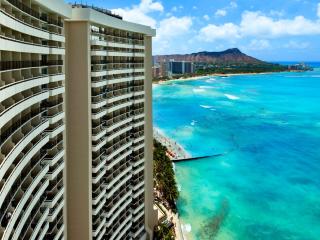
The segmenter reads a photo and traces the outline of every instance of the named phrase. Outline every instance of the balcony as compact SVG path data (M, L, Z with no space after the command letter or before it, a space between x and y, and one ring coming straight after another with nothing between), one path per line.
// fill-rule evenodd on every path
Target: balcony
M57 217L59 213L63 208L64 204L64 202L63 197L54 207L50 209L50 212L47 219L49 222L53 222Z
M17 102L12 99L13 101L9 103L8 101L7 106L0 114L0 128L2 128L6 123L12 119L18 114L23 111L35 104L40 102L49 97L49 95L48 91L40 91L42 92L34 93L29 93L30 95L26 97L20 96L20 99L17 99Z
M5 173L9 175L8 177L3 177L2 180L5 183L1 186L0 199L0 206L2 205L6 198L6 197L10 196L9 194L13 187L21 187L22 181L22 180L28 176L24 174L30 174L23 171L26 169L27 165L31 163L35 164L33 169L31 170L35 172L40 171L41 167L40 168L40 163L44 165L45 164L42 158L37 161L31 161L31 160L40 149L45 145L48 140L47 136L44 138L40 138L34 146L24 155L24 152L21 152L22 158L20 161L19 157L10 167L7 172L1 173L4 175Z
M99 204L99 205L93 207L92 212L92 214L96 216L97 215L101 214L102 209L104 206L106 202L106 198L103 198Z
M49 92L50 97L57 96L55 95L63 94L65 91L65 87L63 86L58 86L58 87L46 89L50 91Z
M6 213L10 211L12 213L14 210L14 208L19 202L24 195L20 192L28 188L32 182L31 180L37 177L43 168L47 167L43 161L44 155L42 157L41 155L38 157L34 157L28 166L27 166L22 170L13 178L10 177L8 178L16 181L12 184L4 178L1 182L2 187L1 192L1 200L0 207L1 205L0 214L0 222L4 223L3 219Z
M48 222L42 227L44 228L41 228L39 232L40 232L38 238L34 238L37 239L45 239L45 236L47 232L49 229L49 223Z
M92 150L93 154L95 152L97 152L103 148L107 143L106 137L105 139L104 137L92 143Z
M26 148L32 141L35 137L39 136L49 125L47 121L43 121L45 122L36 123L33 127L32 125L31 128L17 132L17 135L13 135L13 138L11 144L6 146L2 145L1 147L1 151L2 153L5 157L0 164L0 179L3 179L4 175L9 173L8 172L10 167L12 168L13 163L14 163L19 155L21 156L21 154L22 150ZM42 141L44 142L41 144L45 144L48 140L48 138ZM30 148L29 146L28 150L32 150L31 146ZM0 198L1 200L1 195Z
M143 40L129 39L131 38L113 36L109 35L99 35L96 37L97 36L92 36L91 45L96 46L110 47L127 48L140 49L144 50L145 49ZM98 33L94 32L92 33L95 35Z
M47 17L38 11L34 9L33 9L21 2L16 0L7 0L8 3L10 3L14 10L19 12L19 16L18 14L14 14L14 12L8 12L9 15L19 19L19 21L24 22L28 24L32 24L32 26L36 28L40 28L40 23L42 26L42 28L47 29L45 28L50 27L52 28L57 32L61 34L61 28L63 27L63 23L61 19L59 18L55 19L50 17L50 18ZM32 18L30 22L30 19L27 18ZM28 19L29 21L26 20Z
M144 225L142 226L138 229L139 230L134 233L133 234L133 238L135 239L143 232L145 228ZM141 238L140 238L138 239L143 239Z
M113 188L109 189L106 193L107 198L109 202L116 198L120 195L122 195L122 193L127 192L131 189L129 188L130 184L130 180L132 177L132 175L130 174L126 176L124 176L115 183Z
M93 184L97 184L102 178L106 173L106 168L101 168L99 172L92 174L95 176L92 176L92 182Z
M96 229L94 225L93 229L93 236L96 237L99 235L106 222L106 220L104 217L103 220L98 221L98 223L96 223L97 226Z
M92 203L93 205L97 205L100 201L105 195L106 193L106 189L104 188L100 188L100 187L94 192L93 193L93 198Z
M128 98L123 100L122 100L112 103L108 104L107 107L107 113L109 114L116 111L123 109L127 107L132 106L132 103L130 99Z
M92 158L93 159L92 162L92 167L94 168L98 167L99 164L100 166L101 162L105 162L106 158L106 156L105 151L102 151L98 153L93 155ZM95 155L99 154L98 155L98 156Z
M56 122L55 124L51 125L50 126L45 132L49 135L50 139L54 138L65 130L65 126L62 120L59 121L61 122Z
M145 189L143 188L141 189L137 192L134 193L133 198L135 199L139 197L139 196L143 194L144 196Z
M64 191L64 187L62 186L61 185L59 189L56 189L50 192L48 192L47 198L44 204L46 204L44 205L50 208L53 208L61 198L63 198Z
M133 76L129 76L118 75L114 76L110 76L96 79L94 77L92 80L92 88L100 88L110 84L125 83L133 81ZM128 74L123 74L126 75Z
M132 169L132 167L130 167L128 168L121 173L116 176L117 177L112 176L108 177L106 181L107 181L106 186L107 189L110 189L115 186L116 183L119 184L119 185L124 183L124 181L123 180L119 182L118 181L124 177L127 176L132 176L132 174L130 173Z
M122 222L113 233L110 237L109 240L111 240L116 239L117 235L121 232L126 232L122 229L125 227L125 229L129 229L127 231L129 230L132 225L131 221L131 217L132 217L130 213L125 219L126 220Z
M32 233L31 234L28 239L32 240L36 240L36 238L39 233L41 229L42 224L43 225L47 218L49 214L49 209L46 209L44 213L43 213L41 217L37 222L37 223L33 229ZM48 226L49 228L49 225Z
M95 166L93 164L92 168L92 172L96 174L96 173L102 169L106 164L107 160L106 156L102 161L101 160L99 164Z
M123 196L119 199L118 199L116 204L109 210L107 211L106 215L107 219L117 214L113 214L119 212L120 212L130 204L132 200L130 197L132 193L131 189L129 192L128 192Z
M33 68L47 67L58 66L63 66L63 60L52 60L44 61L38 60L40 61L1 61L0 64L0 71L5 71L18 69Z
M29 228L31 224L32 220L33 221L37 214L41 216L40 209L45 198L44 194L40 196L41 192L43 192L43 188L37 193L35 194L39 196L39 198L35 198L35 201L32 201L25 210L23 214L22 218L16 227L13 235L12 240L17 240L22 238L27 232L26 232Z
M92 96L92 108L95 109L103 107L107 104L106 97L106 93L100 93L100 94Z
M119 115L117 115L106 121L106 126L108 129L108 131L111 131L120 126L127 123L132 122L132 119L131 114L126 111L123 112L126 112Z
M38 25L34 24L33 22L27 21L18 14L14 13L8 8L7 8L3 5L2 5L0 13L0 21L1 25L3 25L15 31L26 34L30 36L35 37L41 39L51 40L61 42L65 42L65 38L61 34L62 32L56 29L52 29L52 31L47 27L45 23L41 23Z
M35 201L37 201L44 192L49 185L49 181L43 179L50 166L46 166L45 168L40 171L39 172L37 176L33 179L31 183L27 188L25 192L21 192L22 197L20 197L20 201L17 199L18 204L13 209L12 215L10 219L7 227L4 233L3 234L3 239L13 239L12 236L13 234L20 234L16 232L18 231L11 232L15 229L14 227L19 220L21 220L21 214L25 213L26 210L27 212L28 207L27 203L31 204ZM16 235L14 236L17 237Z
M130 138L126 138L114 144L106 150L107 157L107 161L109 162L116 156L121 152L126 149L130 148L132 145L132 141L131 143Z
M65 163L62 158L54 167L50 167L50 172L49 170L46 176L46 178L50 180L50 181L54 180L63 169L65 165Z
M115 128L115 129L111 131L107 131L107 142L109 142L113 140L121 135L122 135L131 131L132 129L132 125L129 123L125 123L122 125L119 126L121 127Z
M97 120L103 117L107 114L107 109L105 108L101 108L99 109L94 113L92 113L92 120Z
M26 79L24 76L20 76L22 77L17 79L11 78L11 80L10 81L6 80L8 81L0 80L4 83L3 84L0 88L1 93L0 98L0 102L1 102L13 96L18 93L22 92L29 89L49 83L49 77L47 76L40 75L38 76L26 76Z
M1 50L10 51L15 51L23 53L44 54L51 54L64 55L65 51L64 47L58 45L57 43L56 46L44 45L41 43L29 42L24 40L24 38L15 37L14 35L2 35L5 33L1 33L0 38L0 46L5 46L5 48L0 47Z
M130 161L131 159L132 150L131 149L127 149L129 150L126 150L122 153L121 153L118 155L107 164L107 171L109 171L116 165L124 159L127 161Z

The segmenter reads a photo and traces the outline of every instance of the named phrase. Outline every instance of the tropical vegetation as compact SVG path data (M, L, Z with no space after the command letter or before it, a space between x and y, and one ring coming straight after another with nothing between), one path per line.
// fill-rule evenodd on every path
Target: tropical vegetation
M154 235L154 239L157 240L170 240L175 239L174 229L170 226L168 224L162 223L155 228Z
M167 148L160 143L154 139L154 175L155 187L163 203L167 206L174 211L176 211L176 201L179 195L172 162L166 154Z

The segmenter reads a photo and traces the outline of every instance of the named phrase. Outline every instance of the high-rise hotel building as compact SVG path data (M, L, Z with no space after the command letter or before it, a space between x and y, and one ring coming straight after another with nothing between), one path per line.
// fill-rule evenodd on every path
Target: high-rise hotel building
M38 0L0 0L0 223L0 239L10 240L23 239L63 239L65 227L64 214L64 184L63 174L65 163L64 133L65 125L64 121L65 77L64 61L65 53L64 18L71 18L71 7L67 5L61 0L50 1Z
M155 34L154 30L145 26L127 22L105 10L88 8L84 6L70 6L62 0L0 0L0 225L0 240L22 239L75 240L106 239L143 239L151 237L155 221L155 214L153 210L152 124L151 87L152 69L152 38Z
M66 44L67 68L66 96L67 108L66 122L67 140L67 193L68 203L73 203L67 207L68 236L74 239L144 239L153 229L153 214L152 141L152 114L151 110L152 74L152 63L151 38L155 35L155 31L149 27L124 21L120 18L103 11L98 11L82 6L75 6L72 10L72 19L66 23L67 40Z

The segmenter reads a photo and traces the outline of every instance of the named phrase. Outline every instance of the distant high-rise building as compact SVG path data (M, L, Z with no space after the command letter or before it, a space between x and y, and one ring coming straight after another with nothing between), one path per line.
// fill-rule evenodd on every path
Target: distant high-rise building
M190 74L194 72L193 64L192 62L184 61L177 61L171 60L167 62L167 69L168 75L175 75L186 74Z
M71 17L71 7L62 0L49 1L37 0L18 1L14 0L0 0L0 7L0 222L0 239L6 240L29 239L63 239L66 226L63 213L65 208L64 193L65 188L63 176L65 164L65 121L65 72L64 67L65 51L64 20Z
M152 67L153 73L153 78L157 78L161 77L161 69L160 65L155 65Z
M124 21L103 11L98 11L82 6L75 6L72 10L72 20L66 23L67 45L67 81L66 85L67 111L66 121L67 143L67 193L68 238L80 240L95 239L143 239L147 237L151 238L155 220L153 207L152 126L152 48L151 44L155 31L149 27Z

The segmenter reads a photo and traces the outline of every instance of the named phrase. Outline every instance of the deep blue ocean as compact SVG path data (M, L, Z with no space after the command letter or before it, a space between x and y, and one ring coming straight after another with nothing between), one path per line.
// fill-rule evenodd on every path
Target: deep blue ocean
M224 154L219 157L175 164L176 176L180 191L180 197L178 201L178 211L183 224L183 232L188 239L247 240L320 240L320 67L311 72L293 73L282 73L225 77L206 77L199 80L171 82L163 85L154 85L154 125L159 128L168 136L179 142L190 153L194 156L217 154Z

